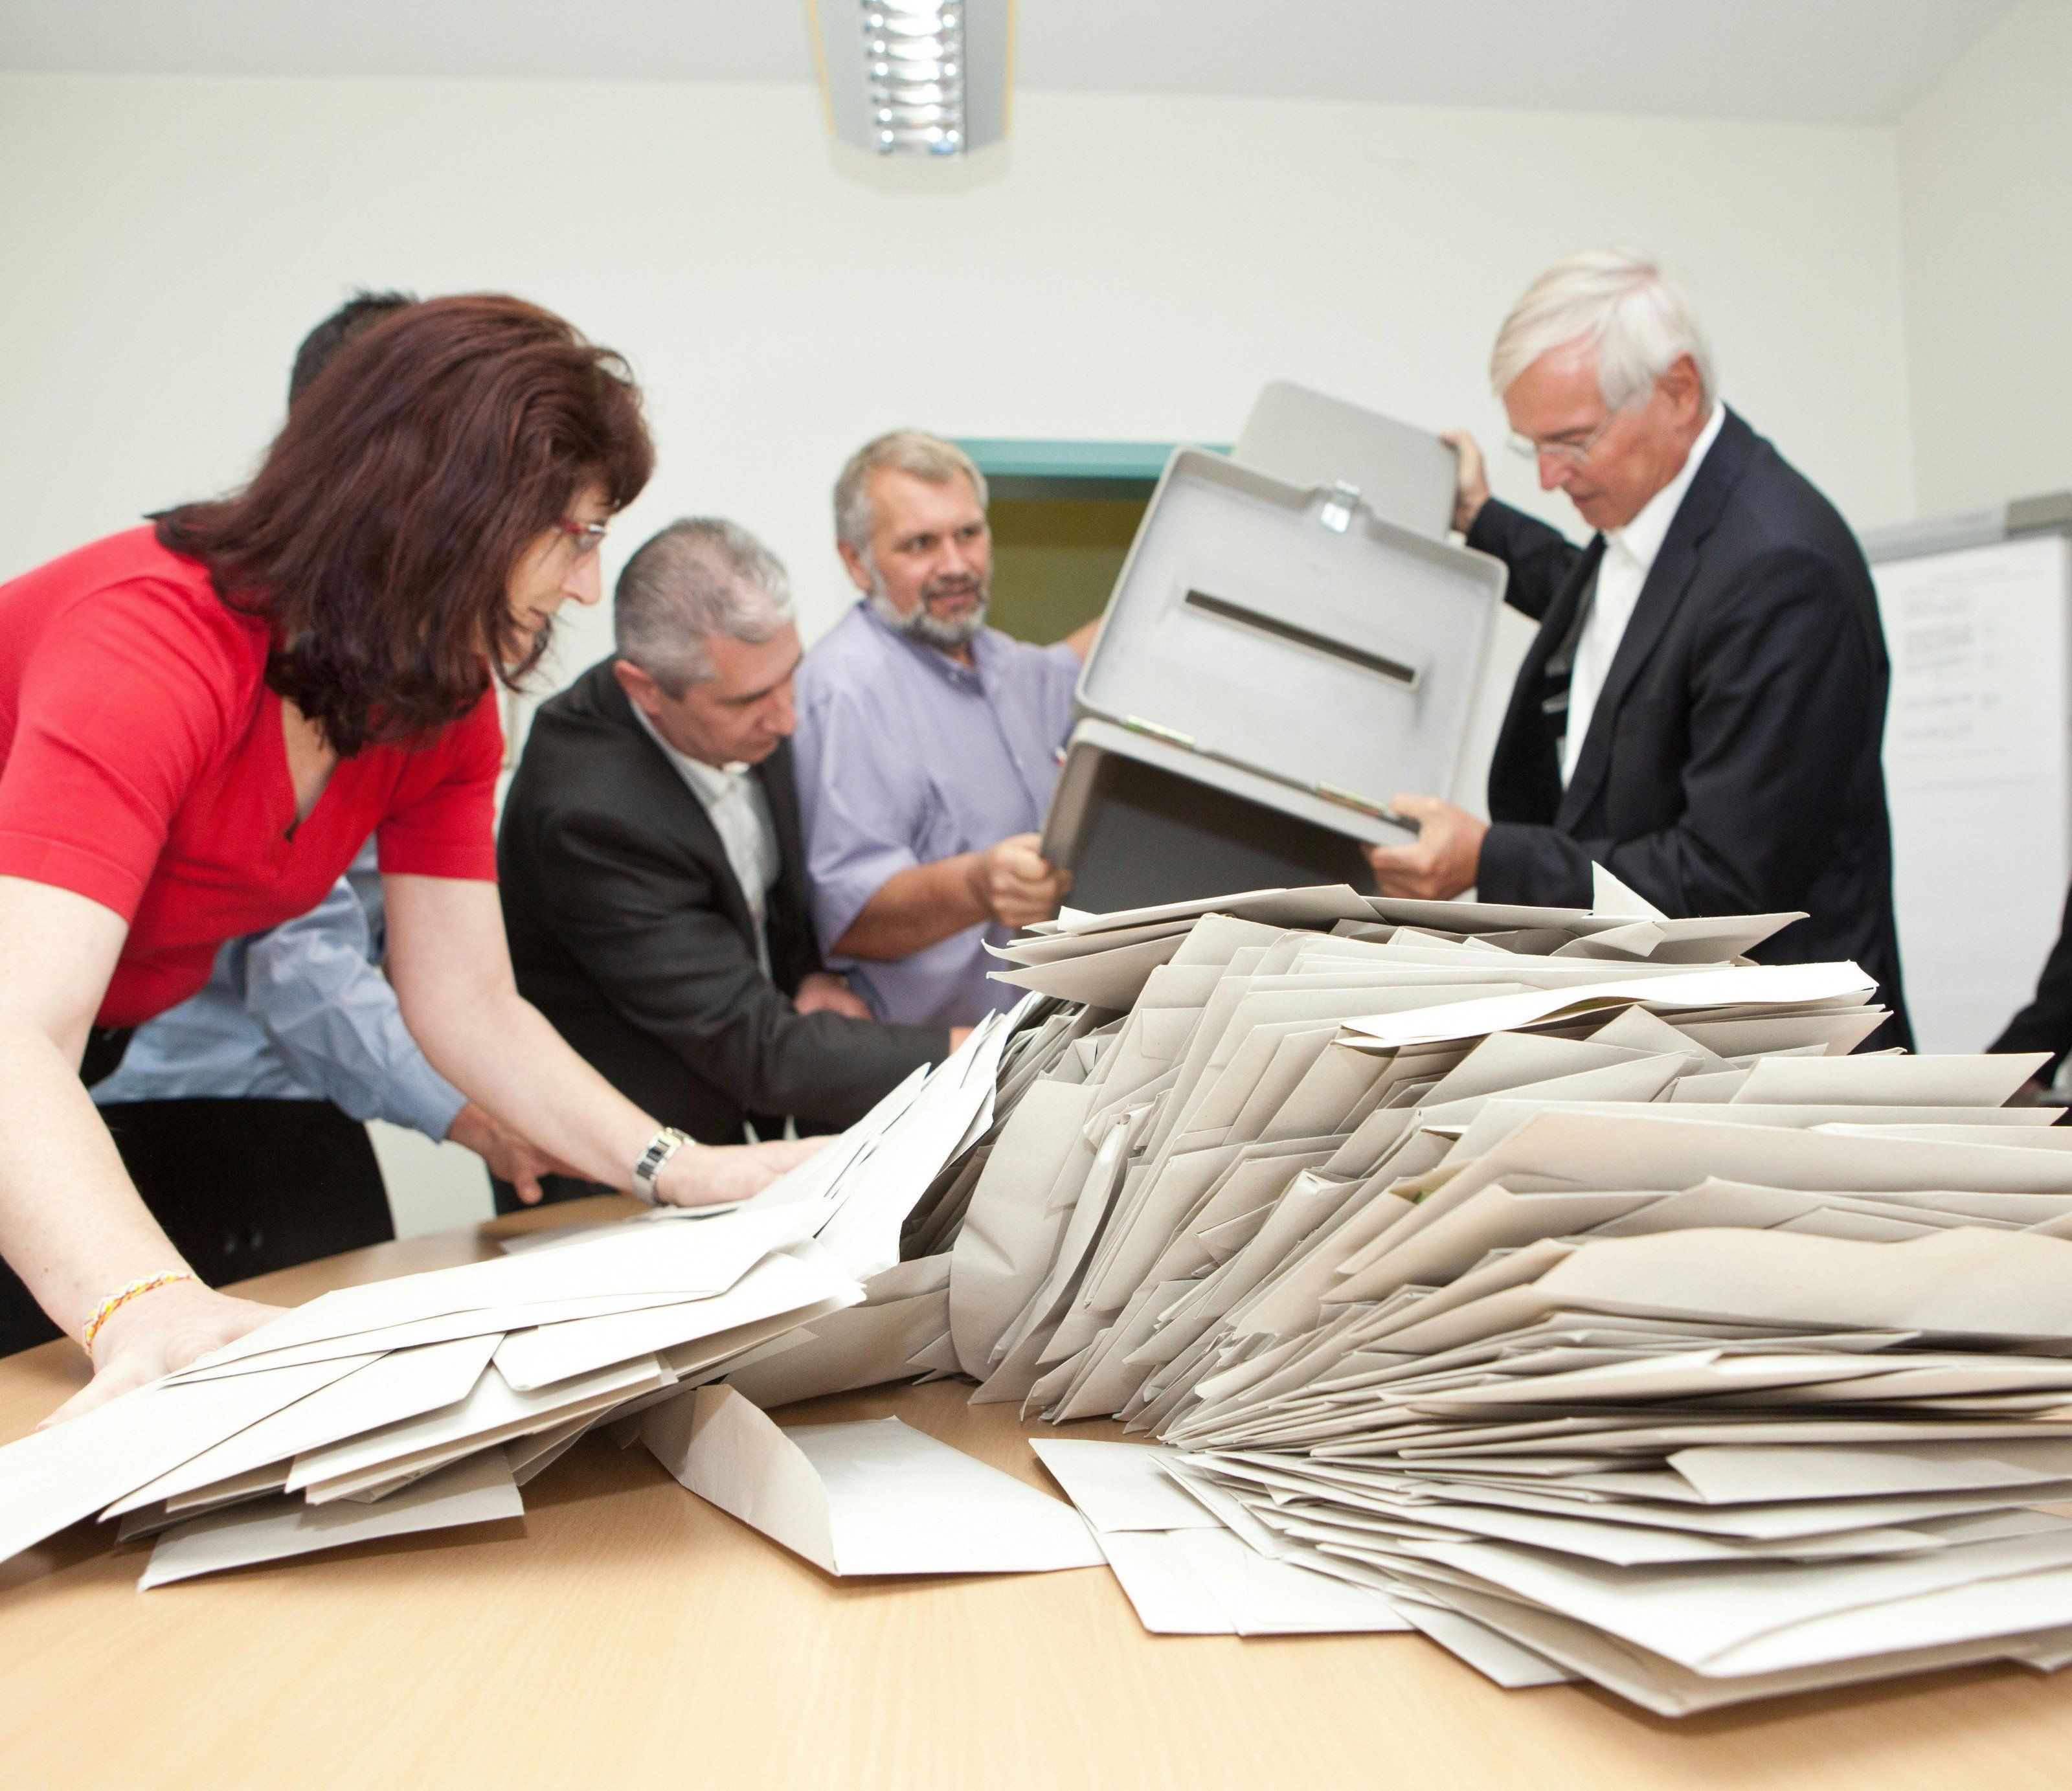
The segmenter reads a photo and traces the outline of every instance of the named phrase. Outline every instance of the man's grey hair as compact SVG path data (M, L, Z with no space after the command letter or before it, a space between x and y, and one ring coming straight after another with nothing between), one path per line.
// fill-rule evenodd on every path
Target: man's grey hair
M915 429L900 429L881 435L859 449L844 466L833 491L837 539L867 558L873 521L870 485L872 474L882 469L891 468L931 483L946 483L960 474L969 482L981 509L987 506L989 497L986 479L968 454L952 442Z
M1617 411L1645 402L1657 380L1684 355L1692 358L1700 381L1703 401L1708 410L1717 394L1712 352L1688 294L1664 274L1653 256L1630 248L1587 250L1558 262L1536 279L1515 306L1498 333L1490 363L1492 388L1499 397L1532 364L1550 351L1580 343L1595 350L1600 392L1608 409Z
M680 696L689 685L717 676L705 643L716 635L754 645L768 641L795 620L787 570L774 554L741 525L722 518L688 518L672 522L644 543L624 566L615 588L614 625L617 655L646 672L671 697Z

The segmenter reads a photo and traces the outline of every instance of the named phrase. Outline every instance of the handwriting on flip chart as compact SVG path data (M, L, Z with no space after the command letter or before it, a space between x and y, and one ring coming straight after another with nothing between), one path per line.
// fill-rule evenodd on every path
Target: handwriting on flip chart
M1895 784L1934 787L2033 781L2062 756L2067 725L2066 541L2054 535L1887 564L1877 570L1878 592L1893 669L1885 754Z
M1875 571L1892 672L1885 753L1893 845L1893 886L1909 1003L1922 1050L1972 1050L1990 1041L2028 998L2056 931L2072 860L2072 764L2068 764L2068 542L2050 535L1885 563Z

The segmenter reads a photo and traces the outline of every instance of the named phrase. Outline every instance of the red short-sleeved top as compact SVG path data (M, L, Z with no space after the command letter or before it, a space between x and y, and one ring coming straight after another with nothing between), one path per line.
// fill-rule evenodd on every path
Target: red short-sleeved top
M310 816L298 827L279 699L265 684L269 628L221 602L204 565L162 548L147 528L105 538L0 585L0 872L82 893L125 918L130 930L98 1017L103 1025L134 1025L199 990L224 940L271 927L317 905L375 832L384 872L494 881L493 799L503 741L492 691L465 717L421 744L372 746L338 762Z

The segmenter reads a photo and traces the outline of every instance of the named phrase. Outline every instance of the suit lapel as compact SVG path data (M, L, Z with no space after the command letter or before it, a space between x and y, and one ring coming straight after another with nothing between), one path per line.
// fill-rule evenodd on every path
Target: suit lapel
M1756 443L1753 432L1729 409L1704 461L1693 478L1639 593L1599 696L1555 824L1572 828L1601 786L1608 769L1610 742L1619 706L1673 619L1699 569L1702 544L1713 530Z
M598 692L601 709L629 738L633 762L639 766L640 786L627 791L631 803L665 822L664 832L679 840L700 863L730 922L753 947L754 923L724 846L706 808L639 721L624 692L610 674L607 662Z

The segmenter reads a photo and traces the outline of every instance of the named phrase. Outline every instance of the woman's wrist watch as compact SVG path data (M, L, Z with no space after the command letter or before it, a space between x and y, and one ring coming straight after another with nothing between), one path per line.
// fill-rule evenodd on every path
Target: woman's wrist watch
M694 1140L680 1129L665 1126L657 1130L631 1171L635 1197L651 1206L660 1203L658 1178L664 1165L681 1149L693 1145Z

